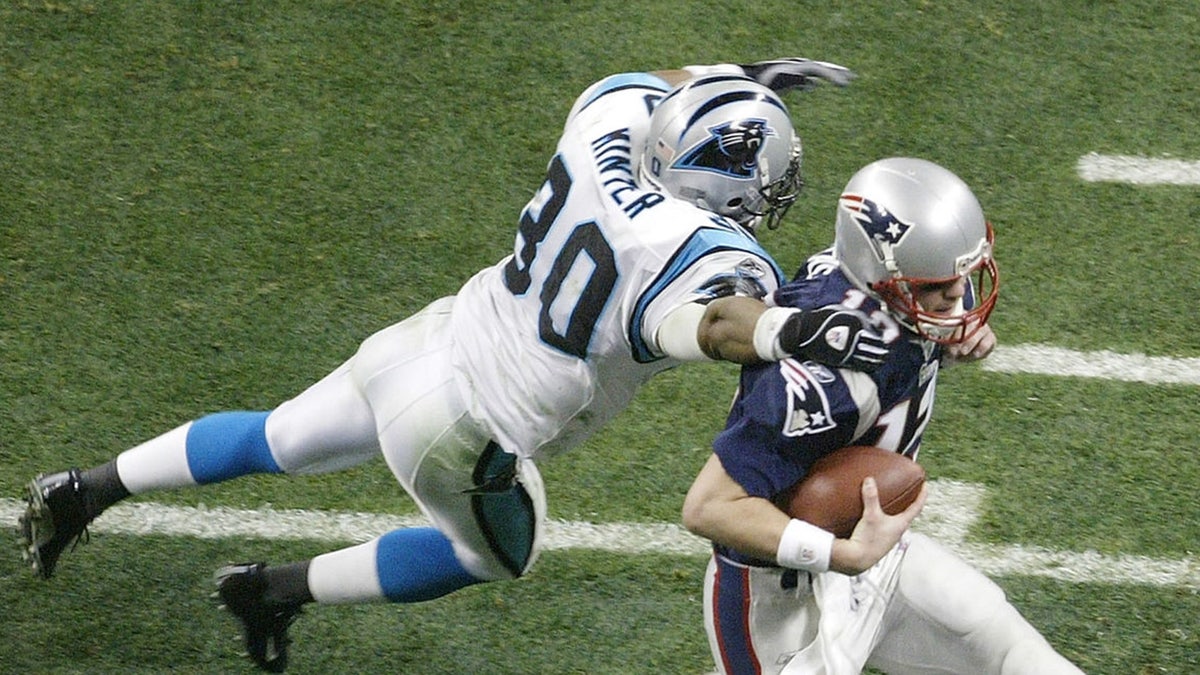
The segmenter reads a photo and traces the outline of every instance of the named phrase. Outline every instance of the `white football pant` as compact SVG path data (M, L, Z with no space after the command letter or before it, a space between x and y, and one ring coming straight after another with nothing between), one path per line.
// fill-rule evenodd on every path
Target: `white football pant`
M720 672L739 672L748 651L762 666L761 672L785 675L854 675L867 666L892 674L950 674L1051 675L1083 672L1059 655L1007 600L1001 588L950 551L925 535L909 532L904 541L867 572L854 577L829 572L813 577L810 587L807 573L799 573L798 584L783 583L791 572L777 568L746 567L724 560L710 559L705 585L705 621L713 654ZM736 589L740 584L747 596L741 603L720 603L726 613L741 612L742 616L718 617L714 612L716 588ZM737 626L750 640L738 653L742 659L725 664L740 637L727 634ZM722 575L739 577L736 584L716 582Z
M467 415L467 405L454 379L451 361L449 319L454 297L446 297L432 303L420 312L369 337L350 360L303 393L278 407L268 418L266 431L275 460L288 474L334 470L362 462L381 450L392 472L436 528L450 538L459 561L473 575L482 580L511 579L532 566L540 548L546 512L544 488L537 466L529 459L515 459L515 479L528 497L513 507L529 511L512 518L507 505L489 516L488 507L481 507L475 474L492 441L482 426ZM531 550L507 551L503 527L518 521L530 523L531 532L522 535L531 541Z

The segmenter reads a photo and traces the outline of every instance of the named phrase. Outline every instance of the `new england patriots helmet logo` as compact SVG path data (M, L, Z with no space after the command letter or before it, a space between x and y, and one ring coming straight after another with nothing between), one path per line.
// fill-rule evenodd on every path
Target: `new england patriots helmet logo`
M749 178L754 176L758 169L758 157L766 138L777 134L764 119L752 118L724 124L709 129L709 137L686 151L673 163L672 168L710 171L738 178Z
M903 222L883 206L871 200L852 194L842 194L840 201L841 207L847 210L856 223L863 229L879 260L885 260L884 247L891 248L896 246L912 228L912 224Z

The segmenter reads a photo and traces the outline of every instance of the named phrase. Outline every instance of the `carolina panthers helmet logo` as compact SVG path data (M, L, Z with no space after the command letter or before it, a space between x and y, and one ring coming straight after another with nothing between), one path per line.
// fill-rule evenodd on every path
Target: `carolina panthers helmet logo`
M738 178L749 178L754 176L758 167L758 157L768 136L772 136L777 133L768 126L766 120L756 118L736 121L710 128L708 138L689 149L673 164L673 168L710 171Z
M885 260L884 247L891 248L896 246L912 228L912 224L901 221L883 206L861 196L850 194L842 194L840 204L862 228L872 245L879 260Z

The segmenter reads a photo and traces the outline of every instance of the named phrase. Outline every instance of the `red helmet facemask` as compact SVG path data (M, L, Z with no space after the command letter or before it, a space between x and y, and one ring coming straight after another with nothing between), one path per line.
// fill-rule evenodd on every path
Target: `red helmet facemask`
M939 279L896 277L872 284L871 289L876 292L894 314L902 318L902 322L924 338L943 345L951 345L966 341L985 325L996 303L1000 284L998 270L992 251L994 236L992 226L988 222L986 245L982 247L978 257L959 275ZM928 312L917 302L914 291L920 287L952 283L967 277L967 294L975 301L970 309L964 309L952 314Z

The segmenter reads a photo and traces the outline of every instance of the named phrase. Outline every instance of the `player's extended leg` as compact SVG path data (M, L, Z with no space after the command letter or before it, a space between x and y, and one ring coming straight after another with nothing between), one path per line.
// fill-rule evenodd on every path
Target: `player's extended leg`
M457 472L446 470L455 457L476 456L470 478L475 488L429 496L438 507L425 509L440 528L418 527L395 530L366 543L323 554L306 562L270 567L258 562L226 566L217 572L218 598L241 621L248 654L261 669L278 672L287 667L288 628L305 603L358 603L375 601L416 602L430 600L481 581L519 576L534 562L538 548L538 533L545 514L542 485L533 463L520 460L491 443L481 455L466 451L467 446L454 446L459 452L441 452L424 473L449 478Z
M534 465L490 444L474 461L467 483L457 483L452 491L425 492L428 500L416 497L435 526L397 529L363 544L315 557L307 570L307 586L313 600L323 603L351 603L385 600L393 602L420 602L433 599L475 583L514 578L526 572L536 559L545 509L542 483ZM425 473L451 479L453 472L447 471L445 452Z
M498 448L482 425L468 414L469 407L457 382L451 356L450 313L454 298L443 298L401 324L382 330L364 342L355 358L353 374L374 413L381 447L390 469L435 527L396 531L356 549L322 556L314 560L308 578L317 601L352 601L382 596L394 601L424 600L451 591L469 581L513 578L525 572L536 557L545 510L544 488L535 464ZM366 569L360 558L374 564L370 573L359 577L362 588L345 583L350 569Z
M218 571L219 596L242 621L248 650L258 665L265 669L282 668L287 658L287 626L304 603L419 602L436 598L471 584L518 576L531 566L536 557L545 510L544 489L535 464L500 449L469 415L454 380L446 331L452 299L442 299L412 318L379 332L363 343L353 362L353 375L374 413L380 443L391 470L435 526L399 529L362 544L316 556L312 561L269 567L256 563L231 566Z
M26 558L38 575L48 579L54 572L59 555L85 532L87 525L106 508L132 494L213 483L252 473L315 472L348 466L376 456L378 449L373 416L350 377L347 363L298 396L269 412L240 411L215 413L187 423L124 452L110 462L85 471L73 469L34 478L27 487L27 507L19 522Z
M890 673L905 674L948 673L981 673L1045 675L1077 674L1082 672L1055 651L1039 632L1008 602L1002 589L984 575L938 543L920 534L912 533L907 553L901 569L900 580L886 616L882 634L867 664Z

